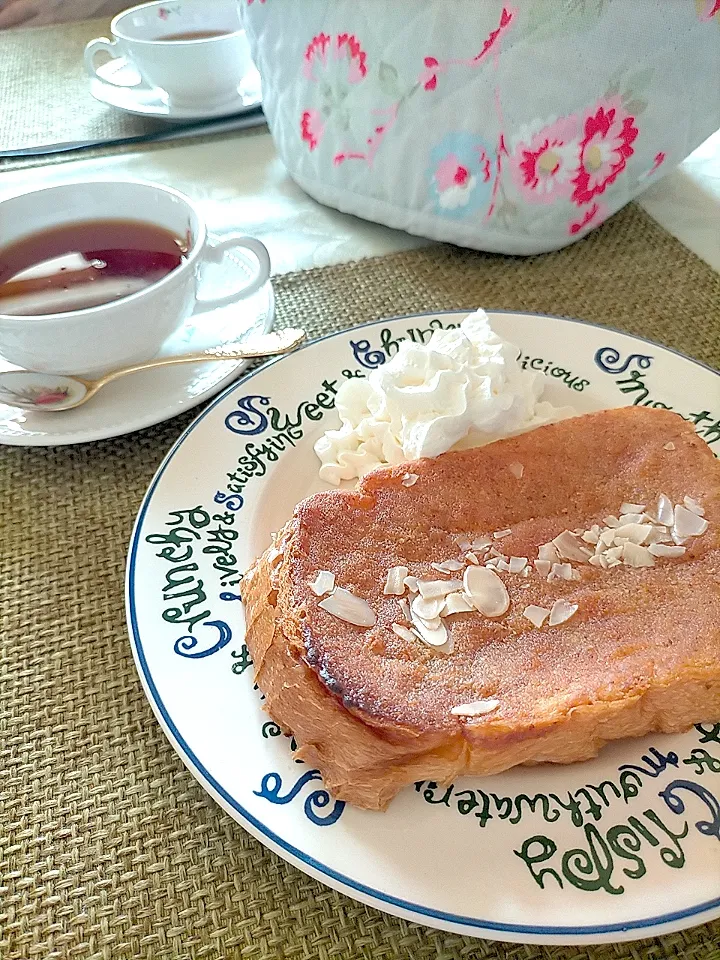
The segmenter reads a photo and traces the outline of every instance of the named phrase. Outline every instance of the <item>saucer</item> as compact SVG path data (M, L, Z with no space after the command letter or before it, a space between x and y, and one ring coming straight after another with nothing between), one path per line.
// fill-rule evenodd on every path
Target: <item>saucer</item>
M236 378L247 365L249 361L223 361L171 366L130 375L110 384L85 405L63 413L33 412L0 403L0 444L23 446L49 446L82 443L113 437L151 426L175 416L216 394ZM274 321L274 294L269 281L254 295L231 305L191 316L180 325L161 347L157 355L165 356L197 352L212 346L242 342L252 336L268 332ZM251 255L235 249L232 254L233 265L245 275L252 276L256 268ZM225 268L217 286L230 286L233 271ZM19 369L0 356L0 371ZM220 266L211 265L212 272L220 272Z
M167 93L163 90L145 85L135 67L124 58L114 58L98 68L97 73L103 79L91 78L90 92L95 99L132 114L171 121L211 119L248 112L261 106L261 90L259 73L254 67L247 73L238 87L236 96L212 109L202 108L182 108L169 105Z

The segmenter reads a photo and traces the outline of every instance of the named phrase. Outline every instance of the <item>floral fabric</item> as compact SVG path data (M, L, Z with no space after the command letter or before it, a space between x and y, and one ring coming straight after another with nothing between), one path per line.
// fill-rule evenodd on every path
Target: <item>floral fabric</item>
M490 251L529 254L560 248L588 232L675 166L720 125L720 0L516 0L516 4L482 0L243 0L247 30L262 78L265 112L280 153L292 177L310 194L330 206L418 234Z

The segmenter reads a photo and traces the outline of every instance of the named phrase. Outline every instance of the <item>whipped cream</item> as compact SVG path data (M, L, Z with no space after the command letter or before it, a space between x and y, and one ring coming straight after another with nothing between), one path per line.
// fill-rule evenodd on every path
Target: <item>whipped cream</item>
M485 311L479 310L465 318L458 329L436 330L426 345L403 341L396 355L365 378L351 378L341 385L335 401L342 425L339 429L326 431L313 447L321 462L320 478L335 485L359 477L381 465L393 465L417 458L438 456L462 442L462 446L478 446L574 415L576 411L570 407L559 408L540 399L544 384L543 374L523 370L517 362L518 348L493 332Z

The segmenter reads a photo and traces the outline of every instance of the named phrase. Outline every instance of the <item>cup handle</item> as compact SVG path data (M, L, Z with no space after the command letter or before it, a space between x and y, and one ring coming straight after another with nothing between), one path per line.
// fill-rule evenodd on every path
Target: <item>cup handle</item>
M209 298L196 296L195 314L228 305L250 296L256 292L266 283L270 276L271 266L270 256L264 244L258 239L246 236L237 236L221 240L209 236L203 255L204 262L218 263L222 261L225 251L235 248L242 248L251 251L258 261L257 271L255 275L248 283L232 293L221 297Z
M95 63L96 55L100 52L106 52L113 60L119 55L115 52L117 47L117 42L104 37L94 39L87 44L84 51L84 61L87 72L92 77L96 77L104 83L108 83L117 86L122 86L113 82L111 78L99 77Z

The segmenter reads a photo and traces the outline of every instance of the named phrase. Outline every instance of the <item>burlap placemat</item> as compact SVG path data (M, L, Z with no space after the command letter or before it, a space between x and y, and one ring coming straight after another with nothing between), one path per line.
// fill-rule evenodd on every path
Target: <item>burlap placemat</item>
M110 18L98 18L60 25L0 31L0 152L68 142L106 141L107 145L83 151L82 157L106 155L116 142L125 138L168 132L173 127L164 121L130 114L98 101L90 94L90 80L84 68L83 54L86 43L97 36L109 36ZM0 170L60 161L68 156L64 154L53 154L43 157L0 159ZM205 135L188 131L187 135L168 142L142 144L144 150L175 144L184 138L200 142L231 134L225 133ZM119 149L134 149L130 146Z
M393 918L348 899L300 873L254 840L213 802L177 759L148 706L133 665L124 619L123 580L126 547L141 498L162 456L193 415L187 414L162 425L127 437L73 448L0 448L2 634L0 638L0 956L5 960L127 960L131 958L280 960L380 958L391 960L720 960L720 922L637 944L563 948L498 944L440 932ZM489 307L544 311L584 318L654 338L716 365L720 363L720 277L633 206L582 242L560 253L529 259L506 258L441 247L280 277L276 282L279 324L303 324L314 334L384 316L427 309Z

